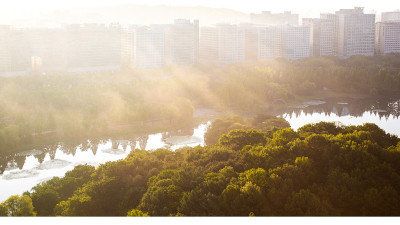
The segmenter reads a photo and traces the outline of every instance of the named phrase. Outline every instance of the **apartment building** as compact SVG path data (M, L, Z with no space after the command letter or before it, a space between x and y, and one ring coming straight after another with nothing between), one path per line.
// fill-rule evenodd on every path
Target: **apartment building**
M237 62L243 62L245 59L245 32L244 28L238 25L224 24L217 24L216 26L210 27L202 27L200 30L200 58L203 63L212 62L220 64L225 64Z
M382 12L381 17L381 21L379 22L400 22L400 12Z
M122 45L122 61L124 67L135 68L150 69L162 67L165 65L165 35L166 25L151 25L149 26L132 26L123 32Z
M400 12L382 12L381 17L381 21L376 23L375 44L375 53L378 55L384 55L390 53L400 53Z
M284 39L284 44L285 52L284 57L288 59L295 60L310 57L310 27L308 26L285 26L284 29L285 38Z
M65 53L67 58L67 71L71 72L109 71L119 70L121 63L121 28L119 24L112 24L108 25L100 24L80 24L78 25L70 25L66 27L66 43L67 49Z
M376 27L375 48L376 54L380 55L384 55L390 53L400 53L400 22L378 22L377 24L376 22Z
M284 29L280 26L266 26L264 27L259 27L258 30L258 59L262 59L271 60L277 58L285 57L284 52L284 40L285 36Z
M149 69L161 67L168 65L194 65L198 63L199 57L199 21L197 20L190 22L191 20L179 19L174 21L174 24L164 24L145 26L132 26L124 30L121 41L122 45L121 56L122 54L122 67L139 68Z
M201 27L200 30L199 39L200 51L199 49L200 58L200 62L205 63L214 63L218 62L219 56L219 40L218 29L215 27Z
M153 25L149 27L140 27L135 30L134 51L135 67L140 68L149 69L161 67L165 65L165 26L159 25Z
M269 60L271 59L283 57L288 59L295 60L307 57L310 57L311 52L310 41L310 26L297 26L283 25L281 26L268 26L259 28L259 59L265 59Z
M167 26L165 37L165 43L166 65L194 65L198 63L199 57L199 21L195 20L192 24L189 20L183 19L178 19L174 21L174 24Z
M353 55L364 55L371 56L374 54L375 26L375 14L364 14L362 7L356 7L353 9L342 9L336 12L338 19L337 32L338 36L337 41L337 55L341 57L349 57Z
M7 26L4 26L0 27L0 73L10 72L12 69L11 49L10 47L11 41L10 36L11 32L9 27Z
M130 68L134 68L135 62L135 56L134 52L135 46L135 29L137 26L132 25L130 26L122 29L121 34L121 68L124 69Z
M258 47L259 49L258 42L258 26L254 24L246 23L241 23L240 25L244 30L244 45L245 53L244 60L247 61L254 61L258 59Z
M337 47L337 39L338 19L337 15L333 14L320 14L320 18L303 18L302 23L304 25L310 26L310 48L311 56L332 56L336 55Z
M9 26L5 25L1 25L0 28L0 76L4 76L23 75L30 69L30 65L29 42L26 33L22 30L15 29Z
M305 26L309 26L310 28L310 56L320 56L320 47L321 27L321 19L317 18L303 18L302 21L302 25Z
M67 44L67 33L65 29L30 29L25 31L28 38L29 44L29 48L32 66L32 70L36 72L53 71L63 71L67 70L68 61L66 53L69 47Z
M336 56L338 47L337 45L338 41L338 17L334 14L320 14L320 24L319 29L320 27L319 36L319 55L316 56Z

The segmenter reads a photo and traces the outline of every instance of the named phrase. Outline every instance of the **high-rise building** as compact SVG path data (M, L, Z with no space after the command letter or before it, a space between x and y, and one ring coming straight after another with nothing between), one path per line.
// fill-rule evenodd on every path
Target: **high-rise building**
M135 28L137 27L132 25L126 28L122 29L121 38L121 68L125 69L128 68L133 68L135 65L135 50Z
M285 53L285 58L293 60L310 57L310 27L308 26L284 26L285 32L284 30L285 35L284 42L285 40L284 46L285 50L284 55Z
M117 70L120 68L121 46L120 28L118 24L112 24L108 26L100 24L85 24L83 25L70 25L66 26L61 29L44 29L40 28L19 30L2 27L0 30L0 71L24 74L28 71L41 72L57 71L76 72L82 72L112 70Z
M319 39L320 37L319 44L319 56L337 56L338 32L338 17L334 14L321 14L320 17L320 24Z
M161 67L168 65L194 65L198 63L199 57L199 21L195 20L192 24L189 20L182 19L174 20L174 24L163 25L139 26L133 26L123 31L122 40L122 66L124 67L149 69Z
M63 71L67 70L67 57L66 53L69 46L67 46L67 39L66 41L67 34L65 29L30 29L26 31L29 41L29 45L30 55L33 63L37 64L38 61L41 64L40 69L42 72L53 71ZM37 71L38 69L37 65L32 65Z
M10 72L12 69L12 67L11 48L9 47L11 42L10 37L11 32L9 27L7 26L3 26L1 27L0 28L0 72L3 73Z
M103 24L83 24L79 25L70 25L66 27L66 43L67 49L66 54L68 71L75 72L114 70L119 70L121 62L121 28L119 24L111 24L107 26Z
M244 28L237 25L223 24L218 24L213 27L202 27L200 31L200 57L203 62L214 62L220 64L224 64L238 62L243 62L245 58L245 35Z
M165 64L165 35L166 25L152 25L150 26L135 26L131 27L124 31L122 40L123 50L122 49L123 66L133 68L151 69L156 68L163 67Z
M376 27L375 49L376 54L380 55L384 55L390 53L400 53L400 22L379 22L376 23Z
M245 54L245 45L244 32L244 28L236 25L220 24L217 26L219 38L218 42L219 52L219 62L224 63L243 62Z
M286 24L293 25L298 25L299 21L299 15L297 14L293 14L289 11L285 11L284 13L280 13L274 14L269 11L263 11L259 14L250 14L250 19L251 23L265 25L282 25Z
M244 28L244 37L245 61L254 61L258 59L258 47L259 49L258 42L258 29L257 25L245 23L239 25Z
M0 75L6 76L19 75L25 75L30 69L30 65L29 42L26 33L24 30L15 29L9 26L3 25L5 26L0 26Z
M271 59L283 57L288 59L295 60L303 58L310 57L310 26L297 26L284 25L280 26L275 26L259 27L259 59Z
M381 22L400 22L400 12L382 12L381 17Z
M320 56L320 49L321 29L321 19L315 18L303 18L302 21L302 25L305 26L309 26L310 28L310 55L313 56Z
M375 53L379 55L384 55L390 53L400 53L400 12L383 12L381 15L381 22L376 23L375 46Z
M200 61L204 63L214 63L218 62L219 56L219 40L218 29L215 27L201 27L200 30L199 38L200 44L199 52L200 56Z
M159 25L153 25L149 27L140 27L135 30L135 41L134 49L135 67L148 69L161 67L165 65L165 26Z
M199 53L199 21L197 20L190 24L190 20L179 19L174 21L174 24L168 26L166 30L165 39L165 43L166 65L193 65L198 63Z
M343 57L349 57L353 55L365 55L372 56L374 53L375 27L375 14L364 14L363 8L359 7L355 7L354 9L342 9L336 12L338 19L338 27L337 34L338 32L337 45L337 55Z
M310 26L310 50L312 56L332 56L336 55L337 47L337 28L338 30L337 24L338 18L336 14L321 14L319 18L302 18L303 25L307 25Z
M259 35L258 44L258 59L262 59L271 60L277 58L285 57L284 52L284 36L285 38L284 29L280 26L267 26L265 27L259 27L258 30Z

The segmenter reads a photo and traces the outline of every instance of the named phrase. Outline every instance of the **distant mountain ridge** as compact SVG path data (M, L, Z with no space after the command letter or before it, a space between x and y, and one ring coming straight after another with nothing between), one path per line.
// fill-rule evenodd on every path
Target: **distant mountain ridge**
M162 24L173 23L174 19L180 18L189 19L200 19L200 25L206 25L218 23L228 23L249 22L249 14L229 9L221 8L215 8L200 6L191 7L181 6L173 6L163 5L153 6L133 4L125 4L123 5L92 7L86 7L57 10L46 13L42 13L35 18L14 20L13 25L18 26L41 27L50 27L59 26L63 24L90 23L110 23L115 22L123 24L121 25L136 24Z

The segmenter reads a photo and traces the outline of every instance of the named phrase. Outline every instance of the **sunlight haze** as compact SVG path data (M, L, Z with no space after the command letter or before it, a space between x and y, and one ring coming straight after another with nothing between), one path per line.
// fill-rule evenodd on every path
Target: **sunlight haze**
M262 1L256 0L240 1L186 0L175 0L171 1L159 0L145 1L147 0L78 0L62 1L40 0L35 1L25 0L15 0L5 3L0 9L0 24L10 24L17 27L57 27L63 24L80 23L106 23L117 22L121 24L146 24L161 23L167 21L172 22L174 18L199 19L201 24L206 25L224 22L234 23L243 22L247 22L250 13L259 13L262 11L270 11L274 13L279 13L285 11L290 11L299 15L300 18L314 17L319 17L319 13L332 13L341 8L352 8L357 6L365 7L365 13L379 13L385 11L393 11L400 10L396 0L369 1L355 0L349 1L344 0L332 1L328 2L324 1L307 0L303 1L288 0L276 1Z
M223 217L219 224L231 223L225 217L259 217L267 224L270 217L291 217L294 224L301 225L297 217L324 216L333 217L400 216L400 0L301 0L72 0L1 0L0 21L0 224L11 224L2 217L109 217L107 224L119 224L114 217L159 217L170 225L171 217L197 217L186 223L205 224L198 217ZM124 224L137 222L129 218ZM248 224L239 219L236 224Z
M309 0L299 1L293 0L269 1L249 0L245 1L209 0L174 0L170 1L162 0L153 0L149 1L143 0L99 0L95 1L91 0L76 0L62 1L40 0L33 1L27 0L14 0L4 4L1 11L10 12L8 13L19 12L46 11L76 7L88 7L105 6L123 4L163 5L184 6L201 6L221 8L227 8L247 13L252 13L264 10L277 12L285 10L291 10L295 12L320 11L322 12L329 11L333 11L339 8L350 8L356 6L366 7L367 10L387 11L388 10L399 9L398 1L394 0L388 0L376 1L370 0L366 1L360 0L352 0L322 1Z

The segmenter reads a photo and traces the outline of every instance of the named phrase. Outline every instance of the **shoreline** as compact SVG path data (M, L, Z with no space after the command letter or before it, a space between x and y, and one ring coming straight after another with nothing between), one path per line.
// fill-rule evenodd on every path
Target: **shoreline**
M363 94L334 92L334 91L329 90L327 91L322 91L313 95L308 95L298 96L294 99L287 101L285 108L277 107L271 104L265 105L260 110L254 111L245 111L233 109L222 110L218 111L212 108L203 107L199 107L195 110L193 120L183 123L174 123L163 121L150 122L148 121L143 121L119 124L111 124L101 131L88 131L82 132L82 135L64 137L60 135L61 131L49 133L39 134L33 136L33 143L22 145L14 149L7 151L0 152L0 157L19 153L25 151L34 149L48 145L64 142L81 141L91 139L99 139L122 138L129 136L141 136L184 129L198 125L205 122L214 120L218 118L235 115L239 115L246 119L255 117L258 114L268 114L276 116L289 109L290 108L301 108L305 103L315 101L325 101L332 98L345 98L356 99L379 98L395 98L400 97L400 92L393 93L390 95L380 95L374 96Z
M106 140L116 138L122 139L131 136L144 136L159 133L169 132L184 129L192 128L201 124L209 121L215 119L212 115L208 117L201 117L193 118L193 120L185 123L179 124L160 123L152 124L145 124L137 127L138 123L139 122L135 122L127 124L114 124L109 126L105 131L97 132L88 132L78 136L74 137L64 137L58 134L61 132L52 133L40 134L33 137L34 140L33 143L22 145L14 149L8 151L4 151L0 153L0 157L4 157L20 153L26 151L42 148L46 145L52 145L57 144L63 142L80 142L92 139Z

